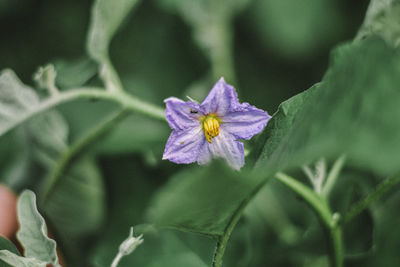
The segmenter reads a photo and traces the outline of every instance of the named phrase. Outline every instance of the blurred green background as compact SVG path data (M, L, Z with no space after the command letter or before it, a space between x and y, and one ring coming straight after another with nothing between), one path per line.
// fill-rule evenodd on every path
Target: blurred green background
M247 0L234 12L227 28L232 30L222 48L232 58L223 60L231 68L226 79L238 89L240 101L248 102L273 114L281 102L321 81L329 62L331 49L339 44L353 39L364 19L369 1L323 0ZM86 225L88 231L72 229L75 235L71 242L53 217L49 219L51 227L60 237L59 242L69 266L107 266L116 252L119 244L127 235L130 226L144 223L146 210L153 195L174 173L184 167L161 161L162 150L169 134L168 126L164 123L151 121L138 115L132 115L121 123L103 140L96 146L95 170L87 168L79 174L96 172L102 182L89 182L84 186L94 186L102 192L96 196L103 202L94 204L101 210L93 227ZM188 95L201 101L216 80L216 64L207 51L207 42L201 34L208 26L208 17L191 20L191 13L184 9L184 0L143 0L129 15L111 43L110 55L126 90L144 100L162 106L165 98L172 96L183 98ZM97 66L87 55L85 46L92 1L2 0L0 4L1 39L0 44L0 69L12 68L24 83L33 85L32 76L39 66L49 63L55 64L58 74L57 83L62 90L86 83L98 85ZM303 202L277 182L271 181L245 211L245 215L235 230L225 258L225 266L327 266L325 241L317 220ZM214 241L198 235L156 230L145 237L145 243L132 255L122 261L120 266L202 266L210 263ZM371 213L367 211L345 230L358 239L346 240L346 249L351 255L348 259L348 266L399 266L400 260L396 255L397 241L372 230ZM113 104L100 102L77 101L59 107L69 127L69 142L73 143L79 136L117 108ZM23 168L19 152L27 147L18 143L12 132L0 140L1 153L0 162L1 179L18 190L27 186L35 188L39 183L44 171L42 167L30 163L22 177L29 175L29 180L21 178L17 183L4 175L17 158L18 168ZM371 174L349 168L332 196L337 210L346 209L351 200L371 188L375 177ZM399 236L397 211L400 206L399 196L392 195L376 210L385 215L373 223L381 229L389 229ZM79 224L79 212L72 211L68 224ZM215 16L219 17L227 7L216 6ZM372 238L380 244L373 254ZM361 183L359 176L367 177ZM56 205L48 209L58 209Z

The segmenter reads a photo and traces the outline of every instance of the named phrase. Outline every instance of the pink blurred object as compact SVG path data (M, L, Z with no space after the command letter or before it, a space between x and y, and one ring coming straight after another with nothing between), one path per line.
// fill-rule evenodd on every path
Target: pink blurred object
M15 234L18 228L17 214L16 210L17 206L17 197L14 192L13 192L5 186L0 184L0 234L8 238L12 238Z

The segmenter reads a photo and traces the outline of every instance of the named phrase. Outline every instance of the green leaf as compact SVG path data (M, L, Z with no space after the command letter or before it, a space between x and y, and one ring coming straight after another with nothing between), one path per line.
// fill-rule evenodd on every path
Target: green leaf
M159 226L175 228L181 230L199 233L216 237L222 236L227 225L231 220L238 207L254 187L255 181L251 176L231 170L223 162L218 162L206 167L194 167L183 171L174 176L156 195L149 211L149 217L150 221L154 222Z
M360 40L369 36L373 35L377 35L384 39L387 43L397 47L400 45L400 0L371 0L370 4L367 11L363 24L360 29L356 36L356 40Z
M303 106L307 100L318 88L321 84L317 84L309 89L299 94L294 96L280 104L277 111L273 115L271 119L268 123L262 134L258 138L254 149L250 157L254 160L254 159L258 160L256 165L257 168L258 164L268 164L269 160L272 156L282 141L288 133L291 128L294 121L298 112Z
M127 118L116 126L110 134L106 136L98 146L97 151L102 154L115 154L122 153L145 152L154 151L161 161L161 155L165 141L170 132L170 128L163 122L152 120L142 116L133 114Z
M79 250L75 243L81 244L83 239L97 230L104 217L104 189L100 175L94 162L86 159L81 162L66 173L61 182L54 190L50 205L43 207L46 214L59 232L62 241L66 242L66 253L75 255ZM43 171L36 176L46 175L54 166L59 158L68 148L67 142L69 130L66 121L57 111L49 111L33 118L25 123L16 137L17 144L16 149L17 154L12 165L7 174L9 184L26 185L32 177L32 167L39 165ZM6 103L12 103L16 106L14 112L22 112L23 108L16 110L20 105L14 104L25 101L31 104L35 103L32 99L40 106L39 99L32 89L22 84L11 71L5 71L0 81L4 81L5 90L9 88L15 90L7 93L11 95L15 94L15 101ZM76 217L78 213L79 220L68 220ZM24 94L30 96L30 98L24 98ZM7 100L6 96L0 100ZM56 208L54 203L59 204ZM29 112L29 108L25 112Z
M269 156L268 147L271 141L268 139L256 165L261 173L273 167L279 170L296 167L312 161L321 156L332 158L344 153L349 156L348 161L351 165L371 170L384 177L397 172L399 168L396 160L400 146L398 135L400 128L396 122L400 119L399 107L400 103L400 93L397 88L400 81L400 54L381 40L375 39L369 39L358 43L348 44L340 47L335 51L332 64L322 82L317 89L308 99L303 108L298 111L292 126L277 147L273 155Z
M93 77L94 77L97 71L97 66L92 60L87 57L83 57L73 60L58 60L54 62L55 68L57 72L56 80L56 84L61 88L69 88L78 87L83 85L87 82Z
M25 190L20 196L18 202L17 210L20 228L17 234L18 239L24 247L25 256L29 258L34 258L47 263L51 263L58 267L58 259L56 251L56 242L47 236L47 228L44 220L38 211L36 205L36 196L31 190Z
M104 187L101 175L92 157L83 157L69 168L56 185L46 201L43 205L43 210L57 232L59 240L63 246L65 255L70 261L79 262L79 257L83 257L86 255L85 251L86 245L83 241L98 230L102 224L105 216L105 202Z
M21 82L13 71L7 69L0 72L0 137L23 122L31 116L37 114L41 106L40 100L36 92L30 87ZM51 111L36 118L32 121L28 122L28 131L32 130L38 141L42 144L46 143L46 146L50 146L54 149L59 150L64 148L63 143L65 143L67 134L68 134L66 123L61 116ZM58 129L56 133L52 131Z
M103 157L102 163L104 176L108 185L109 212L105 226L101 234L93 245L91 264L88 263L84 266L109 266L118 250L119 243L126 238L127 231L131 225L134 225L134 236L142 234L144 241L131 256L126 257L121 260L119 267L140 266L165 267L188 266L205 267L211 257L213 250L213 241L203 236L178 232L169 230L157 231L152 227L137 224L143 223L147 205L153 194L160 186L160 176L171 172L170 168L147 168L138 155L134 156Z
M0 251L2 251L6 250L10 252L11 252L16 255L20 255L19 252L13 243L7 239L0 235ZM0 267L10 267L10 265L6 263L1 260L2 257L0 255Z
M0 249L3 250L5 249L9 251L19 255L19 253L17 249L13 243L11 241L4 237L0 235Z
M110 42L120 25L133 7L139 0L96 0L93 6L92 10L90 27L88 33L87 48L90 56L99 63L108 62L108 50Z
M67 142L69 129L67 123L60 113L56 111L50 111L36 117L29 121L23 126L24 128L25 138L31 143L30 147L34 155L34 160L47 169L50 169L54 164L59 155L67 148Z
M0 250L0 259L1 259L6 262L12 266L25 267L46 267L47 263L43 261L33 258L28 258L20 256L11 252L7 250Z

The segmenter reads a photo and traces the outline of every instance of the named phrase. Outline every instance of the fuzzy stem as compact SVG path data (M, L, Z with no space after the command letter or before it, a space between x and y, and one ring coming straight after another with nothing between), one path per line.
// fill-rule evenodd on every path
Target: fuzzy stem
M323 186L322 191L322 196L326 198L328 198L329 195L332 189L335 184L338 177L343 167L346 160L346 156L343 155L338 158L333 165L332 168L329 173L325 183Z
M24 114L10 124L0 132L0 136L29 119L43 112L63 103L64 103L78 99L101 99L117 103L126 109L160 120L165 120L164 111L163 109L150 103L147 103L127 93L121 92L114 92L106 91L101 88L92 88L84 87L69 90L58 94L43 101L27 113Z
M367 208L373 203L377 201L381 196L390 190L394 186L400 182L400 176L399 174L397 175L386 179L377 186L373 192L369 193L366 197L355 204L351 207L349 211L343 218L343 220L341 220L341 224L345 224L349 222Z

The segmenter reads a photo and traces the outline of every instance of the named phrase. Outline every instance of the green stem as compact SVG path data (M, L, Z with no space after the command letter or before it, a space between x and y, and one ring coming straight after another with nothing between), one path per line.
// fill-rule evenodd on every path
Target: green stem
M262 185L255 189L241 204L236 210L230 220L227 226L224 231L224 234L218 239L216 248L214 253L212 266L215 267L220 267L222 266L223 258L227 243L228 242L232 232L242 215L245 208L254 195L262 188Z
M99 63L100 69L99 74L107 90L111 92L118 92L120 93L124 91L122 85L121 81L109 57L107 57L104 61L100 62Z
M228 83L236 84L236 77L234 67L232 45L232 26L230 21L221 20L213 25L216 30L218 30L218 34L215 35L215 40L214 44L210 50L211 65L213 74L214 80L217 80L223 76Z
M331 191L334 186L339 175L343 167L346 160L346 156L342 155L344 156L341 156L336 160L329 173L325 183L323 186L322 193L321 193L323 197L327 199Z
M380 199L381 196L390 190L394 186L400 182L400 175L394 175L396 176L392 177L386 179L377 186L374 191L370 193L363 199L358 202L352 206L349 211L343 218L343 220L341 220L341 224L345 224L349 222L367 208L373 203Z
M52 171L45 182L42 194L41 201L43 203L47 201L54 187L55 187L65 171L72 162L79 154L83 152L86 148L94 143L104 134L109 130L118 122L126 116L129 112L126 110L122 110L110 116L109 118L102 122L91 130L89 130L87 134L82 137L61 155Z
M277 173L275 176L278 180L304 199L312 208L317 214L322 222L328 236L329 257L330 257L331 266L338 267L343 267L343 250L342 233L340 225L337 224L337 218L332 213L325 198L320 196L297 180L285 174L281 173Z
M40 104L33 108L27 113L24 114L0 131L0 136L29 119L45 111L63 103L64 103L78 99L102 99L120 104L123 108L161 120L165 120L164 111L163 109L157 106L141 100L129 94L122 92L114 92L106 91L101 88L91 88L86 87L82 88L77 88L62 92L41 102Z

